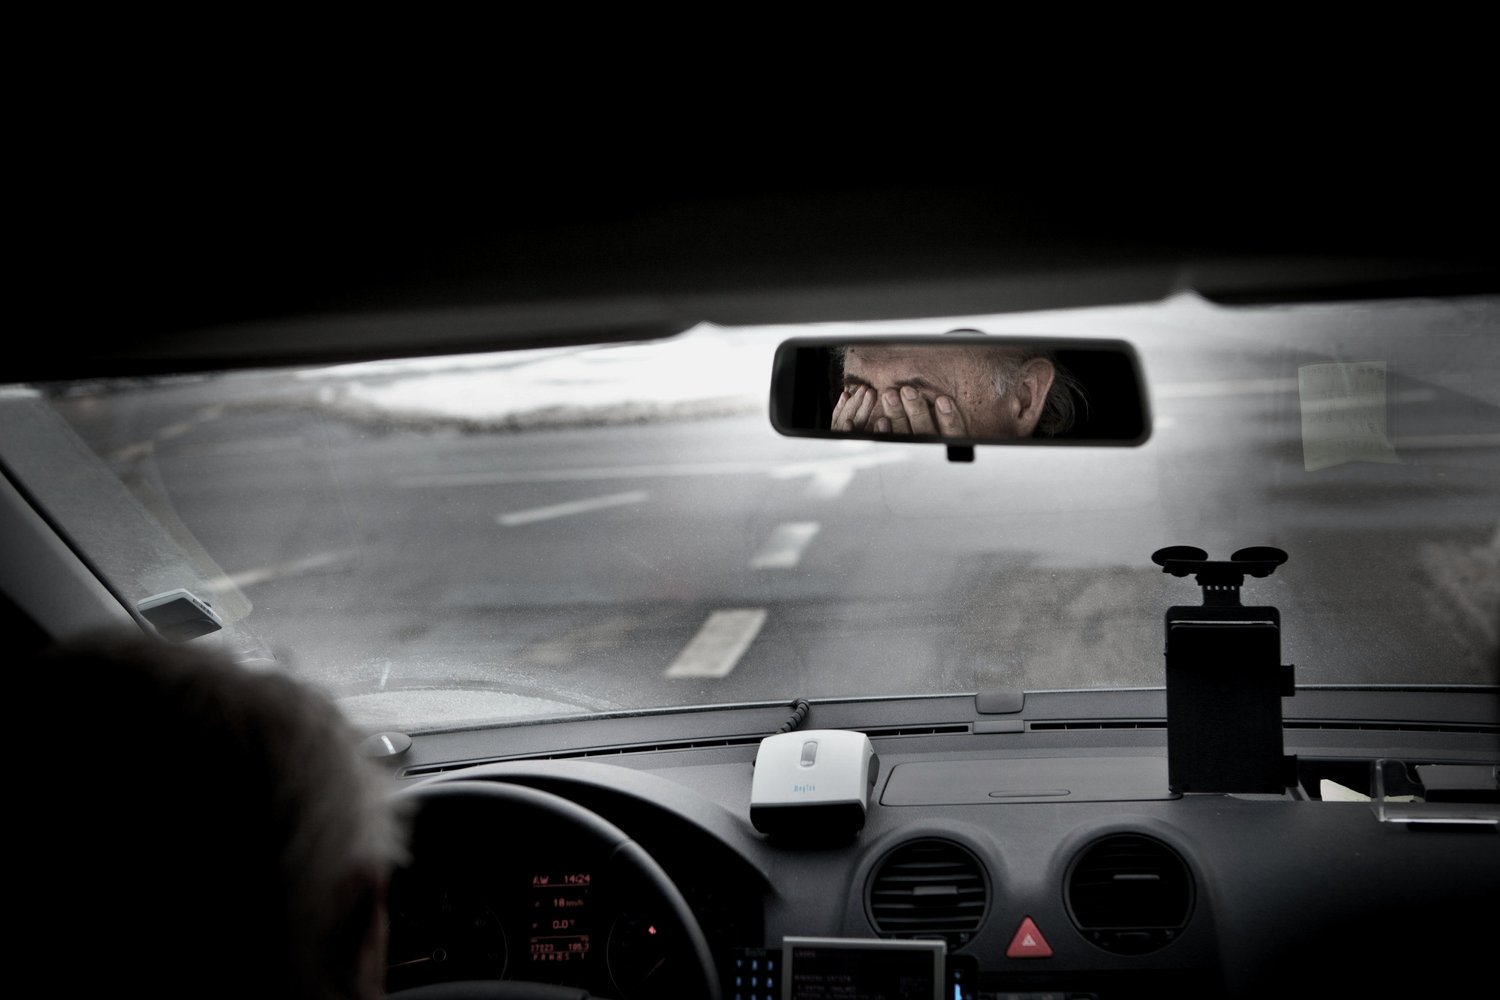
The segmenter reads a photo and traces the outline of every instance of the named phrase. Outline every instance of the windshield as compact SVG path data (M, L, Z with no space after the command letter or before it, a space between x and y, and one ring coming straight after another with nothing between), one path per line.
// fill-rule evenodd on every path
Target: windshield
M764 328L700 327L669 340L291 370L9 387L0 450L7 467L127 604L182 588L210 604L225 628L196 639L312 679L330 689L360 726L417 730L508 719L708 704L1005 690L1162 686L1163 611L1202 599L1192 580L1165 576L1150 555L1165 545L1198 545L1219 559L1244 546L1276 545L1290 557L1270 578L1246 581L1243 601L1281 609L1284 658L1302 685L1496 684L1500 590L1500 300L1491 297L1225 309L1186 294L1150 305L895 322ZM790 336L942 332L953 329L1129 340L1142 358L1155 425L1140 448L980 448L973 464L950 463L942 446L778 437L766 417L772 354Z

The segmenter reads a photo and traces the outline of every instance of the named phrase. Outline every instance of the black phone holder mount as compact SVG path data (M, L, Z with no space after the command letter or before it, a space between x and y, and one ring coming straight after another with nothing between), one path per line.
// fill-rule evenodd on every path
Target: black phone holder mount
M1293 667L1281 664L1279 611L1273 606L1242 606L1239 593L1246 577L1267 578L1289 557L1280 549L1262 546L1238 550L1226 561L1211 561L1204 550L1189 546L1171 546L1154 552L1151 559L1168 574L1180 577L1193 576L1203 592L1202 606L1170 606L1165 617L1169 788L1174 792L1279 793L1296 783L1296 759L1283 753L1281 699L1295 693Z

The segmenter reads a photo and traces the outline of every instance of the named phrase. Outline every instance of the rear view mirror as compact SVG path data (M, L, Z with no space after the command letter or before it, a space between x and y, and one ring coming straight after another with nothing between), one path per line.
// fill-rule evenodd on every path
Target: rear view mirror
M780 344L773 363L770 411L772 425L783 436L937 442L952 445L987 444L1137 446L1149 439L1151 424L1143 373L1134 349L1125 341L1010 337L958 334L848 338L794 338Z

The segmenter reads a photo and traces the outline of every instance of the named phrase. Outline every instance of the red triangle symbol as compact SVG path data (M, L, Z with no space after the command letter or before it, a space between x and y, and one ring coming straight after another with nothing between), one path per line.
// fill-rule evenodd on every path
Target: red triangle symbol
M1028 916L1023 919L1006 952L1007 958L1045 958L1053 956L1052 950L1032 919Z

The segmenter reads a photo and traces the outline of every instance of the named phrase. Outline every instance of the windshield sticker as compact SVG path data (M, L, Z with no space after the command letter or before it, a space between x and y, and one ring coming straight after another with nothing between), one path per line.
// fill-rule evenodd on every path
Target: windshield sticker
M1305 470L1310 472L1349 462L1400 463L1387 434L1387 382L1385 361L1366 361L1354 363L1324 363L1299 366L1298 377L1304 461Z

